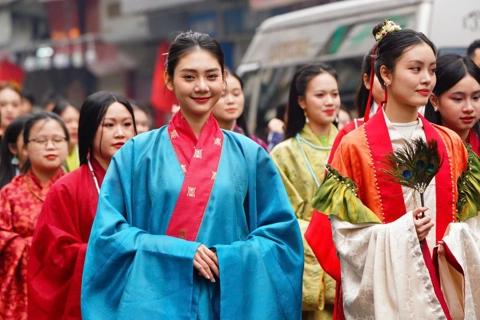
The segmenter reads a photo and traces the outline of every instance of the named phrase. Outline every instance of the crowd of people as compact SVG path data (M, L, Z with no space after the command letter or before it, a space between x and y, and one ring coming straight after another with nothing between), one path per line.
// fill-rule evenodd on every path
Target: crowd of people
M272 120L270 127L276 138L266 143L250 132L244 117L245 102L242 79L225 67L224 54L217 41L205 34L190 31L179 34L168 50L165 77L165 87L173 92L179 104L168 125L151 131L151 118L145 109L117 94L101 91L90 95L78 109L57 93L46 100L42 111L35 111L28 102L32 100L10 84L0 84L0 318L5 319L322 319L480 319L480 218L480 125L480 41L472 42L465 57L453 53L437 57L436 46L422 33L403 28L388 19L373 27L374 47L365 55L355 105L360 118L352 119L342 108L337 72L325 63L314 63L300 67L292 78L284 118ZM425 153L413 153L416 161L389 168L388 155L395 155L422 141L440 160L432 164ZM419 179L421 169L436 174L421 190L408 187L388 175L395 168L404 180Z

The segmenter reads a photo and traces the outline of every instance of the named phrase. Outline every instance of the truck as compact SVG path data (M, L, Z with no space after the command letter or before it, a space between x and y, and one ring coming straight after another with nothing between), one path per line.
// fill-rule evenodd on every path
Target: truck
M290 83L296 70L301 66L309 63L322 62L329 64L337 71L339 78L339 86L342 103L347 109L353 110L353 103L356 89L360 82L362 60L375 43L372 33L373 26L389 18L405 28L423 32L438 47L438 55L455 52L463 55L471 42L480 38L480 0L345 0L308 8L272 17L266 20L259 26L236 71L244 83L246 121L251 131L262 137L266 136L266 127L269 120L276 116L278 106L286 106Z

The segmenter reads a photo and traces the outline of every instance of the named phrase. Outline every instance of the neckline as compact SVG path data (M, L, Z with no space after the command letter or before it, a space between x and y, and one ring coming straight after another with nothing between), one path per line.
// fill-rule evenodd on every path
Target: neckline
M36 198L42 202L46 201L45 200L45 197L42 197L37 194L33 189L30 183L30 177L27 173L25 176L25 181L28 189L31 194Z

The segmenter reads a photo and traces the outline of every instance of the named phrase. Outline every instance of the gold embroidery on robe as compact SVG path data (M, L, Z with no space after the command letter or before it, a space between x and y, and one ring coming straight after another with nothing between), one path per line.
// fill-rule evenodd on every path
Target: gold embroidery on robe
M196 158L197 158L201 159L202 157L202 155L203 149L195 149L193 157Z
M195 193L196 187L188 187L188 189L187 196L190 197L195 197Z

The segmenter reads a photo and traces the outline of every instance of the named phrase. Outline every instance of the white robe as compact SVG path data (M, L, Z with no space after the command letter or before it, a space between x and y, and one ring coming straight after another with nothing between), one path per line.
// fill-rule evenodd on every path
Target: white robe
M435 293L413 222L412 210L420 206L418 194L407 188L402 187L405 204L408 212L394 222L387 224L353 224L343 221L334 215L330 216L335 245L341 261L344 310L347 319L447 319ZM440 277L445 298L453 319L480 319L480 221L478 216L461 223L451 223L448 228L444 240L466 274L462 283L463 277L447 264L444 257L440 257ZM404 145L405 138L426 137L421 122L409 128L400 128L385 118L394 150ZM435 178L425 191L425 206L430 209L426 212L435 222L436 214ZM426 238L430 251L434 248L436 236L434 226Z

